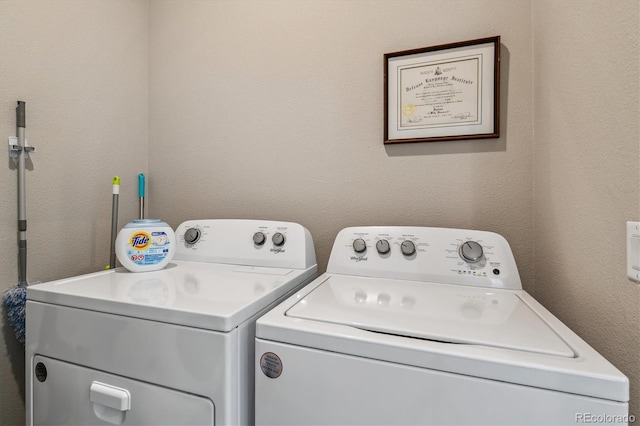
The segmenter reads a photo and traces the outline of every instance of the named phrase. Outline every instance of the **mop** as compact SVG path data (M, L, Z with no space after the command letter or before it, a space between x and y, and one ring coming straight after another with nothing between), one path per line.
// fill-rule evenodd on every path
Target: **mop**
M16 109L17 135L17 144L11 144L10 149L10 155L18 164L18 221L19 243L19 260L18 285L8 290L4 295L4 301L10 325L14 331L17 340L24 345L25 341L25 319L27 276L27 249L26 232L27 228L26 211L25 166L25 161L28 156L35 148L27 146L25 137L26 119L26 111L25 102L19 101ZM16 138L10 138L13 142Z

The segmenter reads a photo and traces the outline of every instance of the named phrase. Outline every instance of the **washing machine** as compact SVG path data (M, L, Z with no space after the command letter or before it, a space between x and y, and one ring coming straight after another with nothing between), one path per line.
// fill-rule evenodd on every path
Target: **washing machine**
M133 273L121 268L30 286L27 291L26 326L26 424L31 425L192 425L253 424L255 319L318 275L311 234L302 225L286 222L251 220L190 220L176 228L176 251L173 259L163 270Z
M625 424L628 420L629 381L624 375L523 290L514 258L506 239L495 233L471 230L418 227L355 227L342 230L335 239L326 272L256 321L256 425L491 425L610 423Z

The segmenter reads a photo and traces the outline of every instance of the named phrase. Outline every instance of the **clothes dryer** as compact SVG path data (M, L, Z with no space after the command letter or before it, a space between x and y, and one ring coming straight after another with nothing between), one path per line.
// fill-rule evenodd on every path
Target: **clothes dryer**
M121 268L30 286L27 293L26 344L26 389L27 425L100 425L117 424L160 425L253 424L255 320L318 274L311 234L298 223L252 220L192 220L182 224L176 229L177 247L173 261L160 271L133 273Z
M335 240L326 272L258 320L256 335L256 425L416 425L543 424L554 425L599 422L626 424L628 417L629 379L522 289L516 264L506 239L495 233L471 230L416 227L355 227L342 230Z

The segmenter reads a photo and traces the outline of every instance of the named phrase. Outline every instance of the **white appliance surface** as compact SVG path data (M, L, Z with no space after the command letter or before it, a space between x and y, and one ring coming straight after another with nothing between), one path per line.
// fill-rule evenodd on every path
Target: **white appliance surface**
M565 424L584 423L598 415L607 423L624 424L628 421L629 382L625 376L522 289L515 261L505 238L490 232L437 228L403 227L358 227L341 230L335 240L326 272L258 320L256 332L256 425L277 424Z
M183 223L176 230L177 250L173 261L160 271L133 273L121 268L30 286L27 295L26 348L27 424L245 424L253 422L253 363L256 319L316 276L315 250L309 231L296 223L252 220L196 220Z
M264 308L290 290L285 284L305 279L306 270L221 264L174 260L161 270L144 273L132 273L123 268L36 285L30 288L29 300L116 314L132 317L212 330L229 331L245 321L256 312Z
M422 283L363 277L330 276L319 286L286 312L288 317L327 322L385 334L463 344L470 344L540 353L573 358L574 352L515 292L502 290L429 283Z

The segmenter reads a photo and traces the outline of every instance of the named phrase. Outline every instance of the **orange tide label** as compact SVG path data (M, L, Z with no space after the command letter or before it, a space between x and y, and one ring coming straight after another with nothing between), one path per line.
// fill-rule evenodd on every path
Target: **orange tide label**
M144 250L150 245L151 241L151 235L145 232L140 231L133 234L130 238L130 244L134 249L139 250Z

